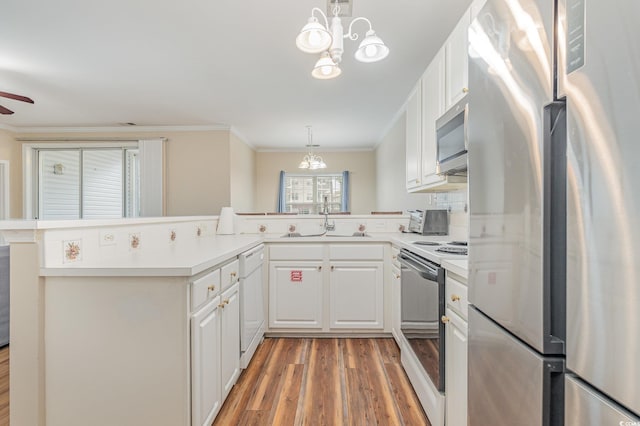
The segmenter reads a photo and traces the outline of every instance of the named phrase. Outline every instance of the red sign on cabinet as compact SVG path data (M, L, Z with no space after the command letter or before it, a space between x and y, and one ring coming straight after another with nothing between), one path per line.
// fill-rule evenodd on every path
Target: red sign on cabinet
M293 282L301 282L303 277L302 272L302 270L291 270L290 273L290 281Z

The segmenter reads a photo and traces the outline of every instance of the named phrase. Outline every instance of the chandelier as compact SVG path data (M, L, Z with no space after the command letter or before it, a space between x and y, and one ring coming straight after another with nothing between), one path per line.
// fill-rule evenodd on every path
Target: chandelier
M319 79L329 79L337 77L341 74L340 64L344 50L343 45L343 39L349 39L355 41L359 38L358 34L353 32L353 25L360 20L368 23L369 28L355 53L355 60L367 63L379 61L385 58L389 53L389 49L375 33L369 20L364 17L356 17L349 25L347 34L345 34L339 14L341 9L337 0L332 0L334 5L332 9L333 15L330 26L327 16L319 9L314 7L311 12L311 16L296 38L296 45L302 52L317 54L321 54L312 71L312 76ZM314 14L316 12L324 19L324 26Z
M312 133L311 126L306 126L308 133L308 142L306 146L309 150L308 154L304 156L303 160L301 162L298 167L302 169L307 169L312 170L323 169L327 167L326 163L323 161L322 157L313 154L312 149L313 147L317 147L320 145L313 145L312 140Z

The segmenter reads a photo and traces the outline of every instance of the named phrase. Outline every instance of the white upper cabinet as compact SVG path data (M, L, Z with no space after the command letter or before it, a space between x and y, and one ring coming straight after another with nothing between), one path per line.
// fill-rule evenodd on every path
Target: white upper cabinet
M407 103L406 110L406 179L407 189L417 188L420 184L421 170L421 143L422 125L421 102L421 83L419 80L418 83L412 92Z
M444 47L446 62L445 93L445 111L454 105L463 98L468 91L468 28L470 24L470 9L463 14L463 15L445 43Z
M468 30L473 14L479 11L485 0L475 0L471 7L465 12L444 44L435 56L409 97L406 108L406 163L407 191L412 192L437 192L458 189L466 184L466 176L447 176L438 174L436 122L441 116L464 97L468 91Z
M421 81L422 91L422 119L421 161L422 185L428 185L441 181L445 178L437 175L437 152L436 129L436 121L445 111L445 50L441 48L425 71Z

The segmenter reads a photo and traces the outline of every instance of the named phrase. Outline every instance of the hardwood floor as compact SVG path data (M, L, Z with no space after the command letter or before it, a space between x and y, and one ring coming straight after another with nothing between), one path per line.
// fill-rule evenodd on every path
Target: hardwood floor
M217 417L213 425L325 425L329 426L346 425L430 425L400 363L400 352L393 339L341 339L325 338L313 339L271 338L265 340L256 353L248 369L243 372Z
M400 363L400 352L393 339L307 339L274 338L265 340L256 353L248 369L243 372L217 417L214 425L315 425L337 426L342 425L409 425L431 426L417 398ZM0 349L0 426L9 425L9 346Z
M0 426L9 425L9 353L9 346L6 346L0 350Z

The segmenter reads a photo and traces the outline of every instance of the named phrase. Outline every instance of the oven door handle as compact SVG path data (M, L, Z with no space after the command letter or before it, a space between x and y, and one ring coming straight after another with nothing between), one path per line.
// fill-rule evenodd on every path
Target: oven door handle
M402 255L399 256L401 264L411 269L417 273L422 277L431 281L437 281L438 275L436 269L423 264L422 264Z

